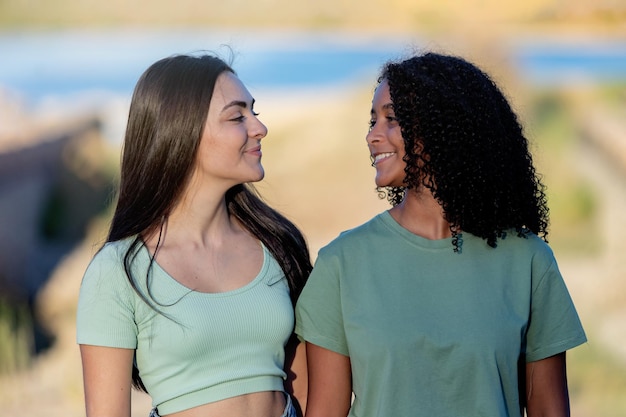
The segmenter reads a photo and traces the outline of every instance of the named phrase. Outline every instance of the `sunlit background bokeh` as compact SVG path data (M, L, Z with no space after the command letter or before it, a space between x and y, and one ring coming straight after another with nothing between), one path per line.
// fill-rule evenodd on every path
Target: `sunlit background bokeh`
M494 0L231 0L227 1L163 0L0 0L0 417L76 417L84 414L80 360L74 336L77 292L84 269L106 235L130 95L140 73L155 60L173 54L209 50L233 61L233 65L256 99L256 107L270 131L263 144L266 179L257 186L269 202L293 219L306 235L313 255L341 231L359 225L388 206L376 196L365 140L370 103L378 69L388 59L401 58L417 50L432 50L464 56L491 74L506 93L525 126L538 167L548 188L551 217L550 240L590 341L567 355L573 417L626 417L626 261L622 236L626 228L626 3L622 0L528 0L521 2ZM132 416L147 416L150 406L147 396L135 394Z

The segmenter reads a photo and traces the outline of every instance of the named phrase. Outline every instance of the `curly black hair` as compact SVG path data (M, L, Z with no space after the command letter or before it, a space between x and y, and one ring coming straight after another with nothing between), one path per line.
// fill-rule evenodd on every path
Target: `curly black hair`
M387 80L395 114L400 126L405 145L406 188L388 187L385 194L392 205L399 204L407 189L429 188L442 207L453 236L453 242L457 242L462 231L481 237L492 247L496 247L497 239L503 237L507 229L515 229L520 236L532 232L547 241L549 215L545 188L535 170L526 137L516 115L501 91L487 74L462 58L429 52L398 62L389 62L384 65L378 81Z

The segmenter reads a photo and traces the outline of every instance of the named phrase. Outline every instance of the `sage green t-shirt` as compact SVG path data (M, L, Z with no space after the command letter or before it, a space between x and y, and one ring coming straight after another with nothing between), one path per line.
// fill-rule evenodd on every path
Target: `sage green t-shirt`
M156 313L131 287L124 271L123 260L132 239L105 244L95 256L86 271L81 285L77 316L77 343L136 350L136 361L142 380L162 416L208 403L252 392L284 390L284 347L293 330L294 315L287 282L283 271L267 249L263 245L264 262L257 276L245 286L231 291L215 293L196 292L180 284L155 262L150 271L150 285L145 284L150 255L143 245L136 251L133 264L133 275L140 290L163 314Z
M462 234L462 253L454 253L451 239L429 240L415 235L400 226L386 211L363 225L344 233L320 251L314 269L298 302L296 312L296 332L302 340L351 357L354 399L349 416L474 417L521 416L517 368L525 361L536 361L567 350L585 342L586 336L550 248L534 234L519 238L513 230L493 249L484 240L467 233Z

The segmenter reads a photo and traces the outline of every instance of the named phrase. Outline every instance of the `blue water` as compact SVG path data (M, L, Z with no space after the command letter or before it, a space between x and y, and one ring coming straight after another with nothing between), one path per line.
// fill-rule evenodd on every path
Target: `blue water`
M513 53L520 67L519 72L533 82L539 85L556 85L574 82L578 80L582 82L626 82L626 41L606 41L601 43L594 42L586 43L567 42L553 43L548 42L519 45Z
M64 95L87 90L98 90L126 94L130 94L140 74L153 62L163 57L178 53L193 53L206 50L215 52L226 59L234 58L233 66L245 83L252 87L267 88L280 88L315 87L341 83L367 76L372 82L380 66L385 60L395 57L404 45L400 42L378 45L362 40L345 39L340 35L329 34L313 36L296 33L243 33L234 35L223 33L194 31L160 32L121 31L117 32L70 32L52 33L0 33L0 86L35 99L50 95Z
M130 94L137 79L146 67L158 59L172 54L211 50L227 58L231 51L219 45L229 44L234 52L234 67L247 85L252 88L316 88L351 82L373 82L380 66L384 61L403 55L408 46L423 46L414 39L370 37L350 37L337 33L312 34L287 32L264 32L234 33L184 30L172 32L128 31L8 32L0 33L0 88L16 92L34 101L49 96L65 96L85 91L101 91L119 94ZM553 85L576 79L598 82L626 80L626 42L611 42L581 45L542 42L519 44L511 50L512 59L529 82L539 85Z

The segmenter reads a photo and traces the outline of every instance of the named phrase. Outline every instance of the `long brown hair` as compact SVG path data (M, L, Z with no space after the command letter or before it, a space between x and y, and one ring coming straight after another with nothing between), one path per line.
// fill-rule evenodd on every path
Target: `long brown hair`
M135 237L123 260L128 280L137 293L146 302L155 309L155 303L140 291L131 268L137 250L142 244L141 235L158 231L169 213L178 201L185 186L191 176L215 84L219 75L226 71L234 73L233 69L220 58L210 55L177 55L157 61L142 74L133 93L123 148L119 194L107 241L111 242ZM280 265L288 280L292 301L294 305L312 268L306 242L300 231L287 219L262 201L251 184L241 184L231 188L225 195L228 211L266 246ZM146 391L135 366L133 366L133 385L140 390ZM152 261L143 279L148 279Z

